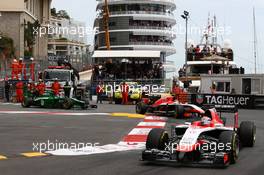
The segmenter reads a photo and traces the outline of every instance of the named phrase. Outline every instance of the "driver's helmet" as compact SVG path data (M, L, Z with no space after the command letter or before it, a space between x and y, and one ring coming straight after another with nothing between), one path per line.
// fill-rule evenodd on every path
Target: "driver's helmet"
M202 117L201 121L202 125L209 125L211 122L211 118L210 118L206 116L205 116L203 117Z

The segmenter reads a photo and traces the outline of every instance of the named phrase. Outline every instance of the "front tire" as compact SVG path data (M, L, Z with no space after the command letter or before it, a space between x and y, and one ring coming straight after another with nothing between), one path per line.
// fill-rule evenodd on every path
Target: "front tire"
M242 146L249 147L253 147L255 143L256 137L256 127L254 123L250 121L243 121L245 122L241 122L239 130L239 134L240 140L242 144Z
M153 128L155 129L152 129L148 135L146 143L146 148L147 150L156 149L161 150L165 150L166 146L167 143L168 145L169 140L169 136L167 132L163 129L157 128Z
M71 99L67 98L65 98L64 102L62 104L62 108L68 110L72 108L73 107L73 103L72 103Z
M32 99L30 98L24 98L21 104L23 108L29 108L30 107L32 103Z
M139 114L145 114L147 111L147 106L144 102L140 102L136 104L136 113Z
M224 152L228 153L229 160L231 164L237 163L236 162L238 158L239 150L239 139L237 133L233 131L224 131L220 134L219 139L218 147L220 148L220 144L224 145L224 149L222 150L217 150L220 152Z

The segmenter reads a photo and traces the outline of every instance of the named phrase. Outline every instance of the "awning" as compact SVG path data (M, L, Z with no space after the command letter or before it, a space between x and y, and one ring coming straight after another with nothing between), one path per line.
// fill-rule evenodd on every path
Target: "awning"
M160 51L128 51L122 50L118 51L114 50L112 51L95 51L92 57L95 58L160 58Z

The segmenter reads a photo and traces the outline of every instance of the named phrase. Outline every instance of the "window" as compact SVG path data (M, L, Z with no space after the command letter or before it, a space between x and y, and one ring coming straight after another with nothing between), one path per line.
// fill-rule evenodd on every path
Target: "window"
M231 83L230 82L226 82L214 81L212 86L215 85L216 91L216 92L229 93L230 93L231 87Z
M110 38L110 42L116 42L117 39L115 37L111 37L113 38Z
M261 86L260 79L254 79L250 80L252 81L252 93L255 94L260 94L261 92Z
M116 26L116 22L109 22L109 26Z

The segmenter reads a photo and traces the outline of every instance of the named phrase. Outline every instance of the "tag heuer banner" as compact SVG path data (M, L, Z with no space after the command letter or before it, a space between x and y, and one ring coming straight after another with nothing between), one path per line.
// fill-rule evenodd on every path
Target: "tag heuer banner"
M249 109L254 108L254 96L248 95L238 95L220 94L193 94L192 97L192 103L199 105L235 105L240 108L247 108Z

